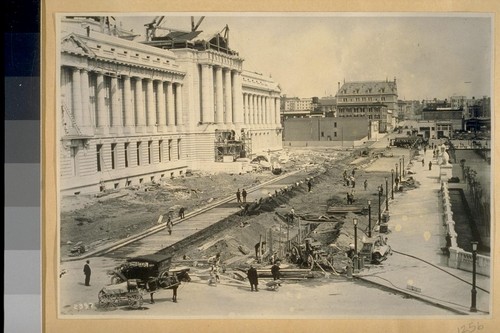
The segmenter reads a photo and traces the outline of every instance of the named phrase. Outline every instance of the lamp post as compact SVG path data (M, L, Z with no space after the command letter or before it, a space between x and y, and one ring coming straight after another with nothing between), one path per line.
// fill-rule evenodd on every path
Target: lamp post
M353 219L354 229L354 254L353 259L354 269L355 273L358 273L359 271L358 250L357 252L357 229L358 219L356 218Z
M388 204L388 179L389 178L385 177L386 191L385 195L386 203L386 211L390 210L389 209Z
M404 159L404 155L402 155L402 159L403 165L402 163L403 169L402 167L403 178L405 175L405 166Z
M356 218L353 219L354 231L354 245L355 255L356 257L358 253L357 248L357 229L358 219Z
M401 161L401 157L399 160L399 178L401 182L402 179L402 172Z
M391 169L391 199L394 200L394 169Z
M476 303L476 297L477 293L476 288L476 267L477 247L478 243L477 241L473 241L472 243L471 241L472 247L472 252L473 260L472 267L473 265L472 276L472 280L471 301L471 305L470 312L477 312Z
M368 237L371 238L371 234L372 230L371 225L371 202L372 201L368 200Z
M383 189L381 185L378 188L378 222L380 225L381 221L381 193L382 189Z

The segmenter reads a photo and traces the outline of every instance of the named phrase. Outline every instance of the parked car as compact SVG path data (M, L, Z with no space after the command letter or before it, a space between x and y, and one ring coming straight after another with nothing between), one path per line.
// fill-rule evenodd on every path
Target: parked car
M381 234L377 236L370 238L364 239L362 247L359 253L366 258L373 264L379 264L383 261L387 259L387 258L391 253L391 248Z

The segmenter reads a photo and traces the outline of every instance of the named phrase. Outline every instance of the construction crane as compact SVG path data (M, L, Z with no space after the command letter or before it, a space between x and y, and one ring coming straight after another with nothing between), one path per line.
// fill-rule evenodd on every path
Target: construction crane
M165 27L161 26L164 22L165 16L156 16L152 22L145 24L146 28L146 41L152 41L156 36L156 30L165 30L171 32L190 34L197 31L198 28L202 22L205 17L202 16L195 25L194 20L194 16L191 17L191 31L184 30L173 28ZM190 36L194 36L198 34L193 34Z

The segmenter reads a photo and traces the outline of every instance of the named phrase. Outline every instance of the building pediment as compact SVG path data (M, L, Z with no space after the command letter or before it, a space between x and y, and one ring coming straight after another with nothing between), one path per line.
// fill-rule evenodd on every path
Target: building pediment
M83 55L92 58L96 56L94 52L78 37L72 33L62 39L61 46L61 51L74 54Z

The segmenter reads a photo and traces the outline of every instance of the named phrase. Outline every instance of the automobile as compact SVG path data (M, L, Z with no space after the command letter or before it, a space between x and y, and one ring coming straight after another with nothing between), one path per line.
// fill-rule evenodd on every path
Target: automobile
M375 236L377 237L367 238L363 239L362 247L359 253L368 261L373 264L379 264L387 259L388 255L392 253L391 247L387 243L386 239L384 239L382 235Z
M188 273L189 268L185 267L172 269L171 264L171 257L157 254L153 254L130 258L123 264L108 272L111 277L111 284L103 287L98 294L99 306L104 309L114 308L124 303L135 309L141 308L143 301L143 296L149 293L153 303L153 294L162 289L177 289L181 282L189 282L191 279ZM176 293L174 290L174 298Z
M124 263L108 273L111 277L111 283L114 284L120 283L132 279L134 279L145 282L154 279L163 278L170 275L171 273L175 273L179 277L183 277L191 269L182 267L175 269L171 269L171 258L172 257L158 254L150 254L152 255L147 255L130 258Z

